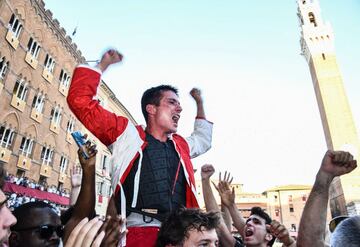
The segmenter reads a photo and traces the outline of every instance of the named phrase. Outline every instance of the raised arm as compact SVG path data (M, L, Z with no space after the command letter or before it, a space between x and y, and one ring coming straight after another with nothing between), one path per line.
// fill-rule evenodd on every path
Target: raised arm
M76 202L80 192L82 178L82 174L81 167L77 165L71 169L71 185L70 200L70 204L71 206L75 205Z
M212 191L210 183L210 177L214 174L215 170L213 166L208 164L201 166L202 189L204 198L205 206L207 211L211 211L220 212L220 210L217 203ZM222 243L222 246L234 246L235 244L235 238L234 240L221 215L220 225L218 229L219 233L220 242Z
M245 237L243 236L245 224L245 219L241 216L240 212L239 212L235 202L235 191L233 187L231 190L230 186L229 179L221 179L221 175L219 175L219 182L217 186L216 187L218 191L222 201L222 204L227 207L231 216L234 225L242 237ZM225 173L225 178L227 177Z
M191 97L192 96L196 103L197 109L197 118L206 119L203 103L203 99L201 95L201 91L197 88L193 88L190 92Z
M326 216L329 196L329 188L331 183L336 176L340 176L349 173L357 167L356 161L350 153L341 151L327 151L323 159L319 170L316 176L316 179L306 204L301 218L297 242L297 246L319 246L323 247L325 244Z
M123 55L119 53L119 52L113 49L111 49L109 50L103 54L102 58L96 67L100 69L102 71L100 72L104 72L110 65L121 62L123 58Z
M92 68L80 65L74 71L67 98L68 105L75 115L85 126L89 130L106 145L108 146L113 143L116 139L125 129L128 123L128 119L110 112L101 107L97 100L93 99L96 94L100 81L102 72L110 65L121 61L122 57L119 53L113 50L108 50L103 56L97 68Z
M90 146L90 141L85 146L86 151L90 157L89 159L84 159L81 153L80 148L78 152L79 160L83 170L83 173L80 192L77 200L76 201L72 215L65 227L64 241L66 240L74 228L82 219L86 217L91 218L95 215L95 177L96 159L96 155L97 151L94 146Z
M224 222L226 226L231 233L232 230L232 221L230 213L227 207L221 202L221 211Z
M197 113L194 125L194 129L190 137L186 138L190 148L190 155L192 159L206 152L211 148L212 136L212 131L213 123L206 120L202 97L200 89L193 88L190 92L190 94L193 98L196 103Z

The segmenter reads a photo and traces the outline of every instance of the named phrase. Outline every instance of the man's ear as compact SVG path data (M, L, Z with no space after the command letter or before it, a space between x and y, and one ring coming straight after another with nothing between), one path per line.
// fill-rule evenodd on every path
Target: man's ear
M13 247L19 246L20 240L20 238L18 232L14 231L12 231L9 237L9 246L15 246Z
M269 233L266 233L265 238L266 241L269 242L275 237L271 234Z
M146 110L149 115L154 115L156 113L156 109L155 105L149 104L147 105L146 106Z

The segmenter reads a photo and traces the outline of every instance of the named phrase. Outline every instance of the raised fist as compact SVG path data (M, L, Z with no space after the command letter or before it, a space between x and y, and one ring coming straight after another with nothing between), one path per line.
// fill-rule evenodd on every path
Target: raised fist
M197 88L193 88L190 92L190 94L197 103L203 102L202 101L201 90Z

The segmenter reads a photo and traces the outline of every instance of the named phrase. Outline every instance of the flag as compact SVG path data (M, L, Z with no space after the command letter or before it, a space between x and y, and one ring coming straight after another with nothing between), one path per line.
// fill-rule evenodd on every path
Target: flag
M77 31L77 25L74 29L73 33L72 31L72 36L76 36L75 35Z

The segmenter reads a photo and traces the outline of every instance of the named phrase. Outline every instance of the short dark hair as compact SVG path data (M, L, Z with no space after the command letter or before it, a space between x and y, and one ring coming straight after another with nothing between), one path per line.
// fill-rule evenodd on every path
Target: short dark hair
M2 161L0 161L0 189L2 189L5 183L5 180L6 172L4 168L5 163Z
M173 211L163 223L160 229L156 245L158 247L163 247L169 244L173 245L177 245L182 244L187 237L189 231L195 229L199 231L203 231L203 227L208 230L216 229L220 223L220 218L218 212L203 212L199 209L190 209L180 208L177 210Z
M32 210L37 209L49 208L54 211L55 215L56 214L55 209L50 205L42 201L33 201L35 202L30 202L23 204L19 206L14 209L13 214L17 220L17 223L11 227L11 230L15 231L24 224L26 219L29 219Z
M252 209L251 207L251 211L250 215L256 215L264 219L265 220L265 224L271 224L272 220L270 216L262 209L259 207L253 207ZM270 246L272 246L275 241L275 236L273 236L272 240L269 241L267 245Z
M160 86L150 88L145 91L142 96L141 103L142 112L144 116L146 123L148 120L148 114L146 110L146 106L149 104L158 106L162 97L162 93L165 91L171 91L178 95L178 90L174 87L170 85L158 85Z
M359 246L360 240L360 216L353 216L342 221L335 229L331 236L331 246L338 247L343 246L352 247Z

